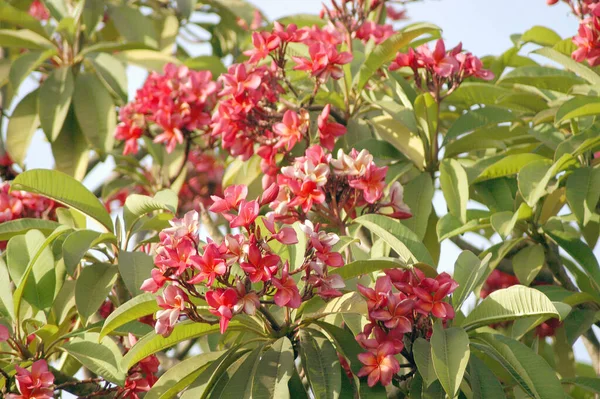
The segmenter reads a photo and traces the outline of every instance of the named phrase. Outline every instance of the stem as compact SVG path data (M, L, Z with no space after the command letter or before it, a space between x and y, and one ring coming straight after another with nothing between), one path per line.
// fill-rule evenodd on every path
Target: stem
M277 332L281 330L281 327L270 312L264 306L260 306L258 309L261 313L266 318L273 330Z

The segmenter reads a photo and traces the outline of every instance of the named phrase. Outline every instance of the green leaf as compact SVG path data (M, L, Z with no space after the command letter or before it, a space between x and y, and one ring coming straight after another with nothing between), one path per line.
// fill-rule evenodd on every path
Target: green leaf
M101 233L91 230L81 230L71 234L64 240L62 248L63 250L63 258L68 274L74 277L76 269L86 252L91 248L93 243L99 237Z
M131 64L153 71L162 72L166 64L171 63L177 65L181 64L178 59L160 52L151 50L141 49L136 49L132 50L125 50L115 55L119 59L126 64Z
M409 207L413 216L400 222L410 229L421 241L425 236L426 230L433 206L434 184L429 174L425 173L421 173L404 186L404 201Z
M568 70L575 73L586 80L593 85L600 85L600 76L594 71L583 64L575 61L569 56L562 53L552 48L541 48L531 52L540 55L550 59L560 64Z
M78 312L84 321L87 321L90 317L96 313L109 294L118 276L118 271L116 266L109 264L97 263L92 265L82 268L76 284L75 293L75 300Z
M571 256L578 264L582 266L586 273L597 288L600 284L600 266L591 248L579 239L568 234L562 231L554 230L548 230L544 229L544 232Z
M35 32L46 37L47 34L39 21L27 12L15 7L3 0L0 3L0 21L19 27L25 28Z
M473 399L502 399L506 397L502 386L494 374L485 363L472 354L469 361L469 368L470 384L473 394Z
M48 220L28 218L24 218L0 223L0 241L7 241L12 237L18 235L23 234L32 229L39 230L45 234L49 234L61 225L56 222Z
M223 355L223 351L204 353L184 360L167 370L158 380L146 394L145 399L167 399L174 398L189 385L206 369L208 365L216 360Z
M6 150L17 164L23 166L26 155L31 143L33 136L40 124L38 113L38 90L34 90L26 95L17 105L13 111L8 122L6 137Z
M538 399L564 399L565 395L556 376L555 372L542 357L538 356L534 351L527 346L517 341L501 335L485 334L478 334L471 338L471 344L477 348L482 350L487 354L499 362L510 374L525 392L528 396Z
M104 53L95 53L88 57L98 77L103 84L113 95L113 96L118 98L121 104L126 103L128 98L128 89L127 76L125 66L122 62L110 54Z
M545 263L545 254L543 246L540 243L535 245L527 246L519 251L512 259L513 267L515 274L521 283L522 284L527 286L532 282L543 267Z
M1 313L5 314L9 316L11 320L15 320L14 306L12 292L12 283L8 271L8 269L3 259L0 256L0 309Z
M135 42L142 43L153 48L158 48L158 36L151 18L142 14L139 9L126 5L109 7L108 12L111 20L120 34L122 35L127 42Z
M328 398L338 398L341 391L341 369L335 349L329 340L321 333L312 329L301 329L299 333L299 350L302 363L304 369L313 394L315 399Z
M142 216L154 211L161 210L166 211L171 213L175 213L177 209L178 199L177 194L171 190L165 189L156 194L154 198L144 195L134 194L127 197L124 207L124 218L126 230L129 231L134 227L133 225L136 220Z
M100 338L99 333L85 333L83 338L75 337L71 341L63 343L60 348L71 355L92 372L113 383L123 386L126 377L119 367L122 357L120 350L116 343L108 337Z
M252 397L252 384L258 368L261 352L265 346L260 345L246 356L228 368L226 372L221 377L211 392L211 397L224 398L239 398L248 399Z
M438 132L438 118L439 112L438 105L432 95L428 93L425 93L418 95L414 103L414 111L418 126L423 133L423 135L430 143L434 141L434 137Z
M463 223L467 223L467 203L469 199L469 188L467 175L464 169L459 162L453 159L444 159L440 166L440 183L449 211Z
M54 45L51 41L37 33L27 29L16 30L6 29L0 29L0 46L10 48L22 48L36 50L54 49Z
M546 159L546 158L538 154L532 153L523 153L519 154L514 154L506 156L484 169L473 182L478 182L516 174L526 165L535 161Z
M573 378L563 379L561 381L562 384L569 384L577 386L587 391L592 392L597 394L600 393L600 378L586 377L577 377Z
M72 98L74 89L74 81L72 71L70 67L61 67L54 70L42 84L39 90L38 107L41 126L49 141L52 142L58 137L66 118Z
M119 254L119 262L118 264L119 272L127 288L133 296L137 296L143 292L140 288L144 280L151 277L151 271L154 267L154 262L152 257L142 252L133 252L121 251Z
M156 301L156 296L150 293L145 293L131 299L115 309L106 319L100 333L100 338L102 338L109 334L118 328L130 322L154 313L160 309Z
M55 161L55 169L79 180L83 180L86 173L89 159L89 145L77 123L75 115L71 108L58 136L51 144L53 154Z
M49 58L57 54L57 49L49 49L44 51L30 51L21 55L13 61L10 67L9 78L10 85L14 93L16 93L24 79L28 76Z
M600 169L596 169L589 167L577 169L568 177L566 185L566 198L571 209L577 218L581 225L586 226L590 221L592 217L596 212L596 207L600 198Z
M355 84L358 93L362 92L365 85L375 73L381 67L395 56L399 50L406 46L414 39L424 34L438 32L439 28L433 25L423 24L419 24L407 27L402 31L395 34L379 45L368 55L355 78Z
M124 357L121 365L123 370L127 370L144 358L150 355L170 347L182 341L212 334L219 333L220 329L219 324L211 325L189 321L186 321L176 324L172 333L166 338L154 332L150 332L138 341ZM229 324L228 331L234 331L242 328L237 322L233 321Z
M412 347L413 353L413 357L419 373L427 387L429 387L432 383L438 379L433 363L431 344L423 338L418 338L414 342Z
M555 68L539 66L524 66L515 69L502 76L498 82L500 84L518 84L535 87L539 89L544 89L551 90L563 93L568 93L572 86L586 82L571 72Z
M412 263L419 261L428 264L434 264L431 256L425 247L415 234L397 220L381 215L369 214L358 217L354 221L366 228L389 244L392 249L397 252L401 259L406 263Z
M444 140L446 142L452 139L454 139L465 133L487 126L496 125L500 123L511 122L518 119L515 114L505 109L487 106L489 107L481 108L469 111L462 115L452 124L447 133Z
M518 221L527 220L533 216L533 212L531 207L526 202L521 203L517 212L510 212L508 211L495 213L490 218L491 225L496 232L504 239L510 235L515 227Z
M110 94L104 87L101 81L92 73L81 72L77 77L73 96L73 104L78 123L85 137L100 154L108 153L112 150L114 139L114 132L116 125L116 118L115 105ZM89 93L93 93L92 97Z
M467 215L469 220L466 224L462 224L458 219L449 213L440 218L437 224L436 229L437 235L440 242L448 238L470 231L478 230L482 228L489 227L489 215L476 210L468 210Z
M546 27L540 26L534 26L523 34L520 39L520 43L533 43L538 44L542 46L552 46L563 39L554 31Z
M461 328L452 327L444 329L440 321L437 321L433 327L433 333L431 337L431 356L435 372L440 382L448 396L452 398L456 396L458 390L466 369L470 355L469 342L469 338L466 332Z
M452 304L457 311L460 310L467 297L481 284L487 275L488 267L488 263L492 254L488 254L482 261L470 251L463 251L458 257L454 266L454 275L453 277L459 285L458 286L452 296Z
M294 354L291 342L287 337L282 337L275 342L263 355L259 362L252 386L251 397L257 399L281 398L282 399L289 398L290 394L288 387L288 383L294 371Z
M516 285L505 289L498 290L492 293L481 302L459 325L467 330L470 330L475 328L505 321L518 319L523 317L536 316L560 317L558 312L550 300L542 293L538 290L520 285Z
M106 227L110 231L114 230L111 218L105 208L95 195L86 188L83 184L69 176L61 172L51 170L35 169L20 173L11 184L11 189L28 191L48 197L62 204L76 209L96 220Z
M590 116L594 116L600 114L600 99L593 97L576 97L563 103L558 109L555 116L555 124L558 125L576 118L580 118Z
M207 56L200 56L189 58L184 61L184 65L192 69L197 70L209 70L212 74L213 78L216 78L222 74L227 72L227 69L219 57L211 55Z
M405 268L405 265L391 258L389 259L374 259L358 260L347 264L339 268L332 269L330 273L339 275L345 280L346 280L363 275L387 269L400 268Z
M390 116L382 115L369 119L382 139L389 142L403 154L411 160L418 168L423 169L425 165L425 152L423 143L421 139L416 133L412 131L403 123Z

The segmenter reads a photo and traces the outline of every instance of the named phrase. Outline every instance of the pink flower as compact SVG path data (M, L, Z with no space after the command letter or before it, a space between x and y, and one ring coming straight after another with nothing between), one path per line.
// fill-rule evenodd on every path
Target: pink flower
M371 313L371 317L376 320L384 322L385 327L392 329L398 329L400 332L405 333L412 331L412 321L408 318L412 316L413 305L413 301L405 297L402 299L395 295L390 295L388 298L387 308L375 310Z
M220 288L213 291L208 291L205 296L207 302L210 307L209 311L214 315L220 317L220 331L222 335L225 332L230 321L233 316L232 310L238 301L237 292L232 288L228 288L226 289Z
M244 283L238 279L236 282L236 289L239 300L237 304L234 306L234 310L236 313L242 311L247 314L254 315L256 311L256 309L260 307L260 301L258 296L256 292L254 291L247 292L246 288Z
M399 372L400 366L393 353L393 345L386 343L379 346L375 353L369 352L359 354L358 358L364 365L359 371L357 375L360 377L368 376L368 384L371 388L378 382L385 386L390 384L393 376Z
M257 200L248 201L242 200L239 206L238 215L236 216L230 221L230 225L232 228L237 227L244 227L248 228L256 219L258 215L259 211L259 206Z
M140 288L140 289L146 292L150 292L154 293L164 285L167 279L162 272L158 269L151 269L151 278L145 279Z
M279 256L274 254L262 255L260 250L256 243L250 245L247 258L247 262L242 262L240 265L243 270L249 275L250 279L253 283L260 281L268 281L276 274L280 260L281 260Z
M170 227L162 230L164 232L173 235L174 238L178 239L188 235L191 238L195 236L199 228L199 217L198 212L194 211L190 211L185 214L183 218L179 219L175 218L169 221Z
M268 56L270 52L276 49L281 45L281 41L280 37L274 34L270 34L266 32L253 32L252 35L252 43L254 47L253 49L245 51L243 54L250 57L248 62L252 63L256 63Z
M233 209L237 209L241 201L245 199L248 193L248 188L244 185L234 185L227 187L224 191L224 199L217 196L211 196L213 203L209 208L210 211L217 213L223 213Z
M52 399L54 396L54 391L52 388L54 381L54 375L49 371L47 363L45 360L38 360L32 364L31 371L17 366L15 366L17 373L15 377L17 387L21 395L8 394L8 399Z
M300 119L299 115L295 112L291 110L287 110L284 114L282 122L273 125L272 131L279 136L279 141L275 144L274 148L284 148L289 152L295 146L297 142L301 140L306 130L306 126L304 121Z
M157 297L157 304L164 310L159 310L156 314L156 321L155 329L156 333L166 337L170 335L181 314L185 309L188 297L178 286L170 285L165 288L162 295Z
M40 21L45 21L49 19L50 18L50 14L48 10L42 2L41 0L34 0L31 4L29 8L28 13L36 19Z
M387 201L381 205L383 206L392 208L392 213L388 214L388 216L399 219L406 219L412 217L411 209L404 203L403 198L403 187L397 180L391 186Z
M327 104L323 109L322 113L318 116L318 122L319 136L321 145L331 151L333 150L335 143L336 138L346 134L346 127L340 123L328 121L331 109L331 105Z
M351 187L362 190L364 198L368 203L372 204L379 200L382 197L385 186L385 179L388 167L376 167L374 163L372 163L367 170L364 176L362 176L357 179L351 180L349 183Z
M217 247L214 243L210 243L205 246L203 255L201 256L196 255L190 258L192 265L200 272L189 281L190 284L196 284L207 279L206 285L211 286L217 276L220 276L225 274L227 270L226 264Z
M310 72L312 77L316 77L319 81L323 82L327 81L330 77L337 80L343 76L343 72L341 66L348 63L352 60L352 54L345 52L339 53L334 46L321 43L312 43L309 47L310 60L299 57L292 57L297 64L293 70L300 70Z
M290 308L299 308L302 301L295 281L289 275L289 264L286 262L283 267L282 271L282 275L280 279L274 278L272 280L273 285L278 289L274 296L274 300L277 305L282 307L286 306Z
M423 279L418 287L414 287L413 289L417 299L415 306L416 310L424 314L430 313L434 316L443 319L450 319L454 318L455 312L451 305L443 301L446 296L451 294L459 285L446 273L442 273L434 279L430 278Z
M387 305L389 295L392 289L392 284L391 279L387 276L377 278L377 280L374 289L366 287L360 284L357 284L357 287L362 296L367 299L367 304L369 311L380 308Z
M449 77L452 73L457 71L459 66L454 56L446 53L445 45L442 39L438 39L433 53L429 48L427 44L420 46L417 50L421 57L421 59L425 66L433 69L436 74L442 77Z
M185 238L176 242L168 241L170 240L164 232L159 233L159 237L167 239L167 245L159 246L157 250L157 254L155 258L155 264L160 268L170 268L175 269L174 272L177 275L181 275L191 264L190 257L197 254L195 243L189 239Z
M4 342L8 340L10 336L10 334L9 329L5 326L1 324L0 325L0 342Z

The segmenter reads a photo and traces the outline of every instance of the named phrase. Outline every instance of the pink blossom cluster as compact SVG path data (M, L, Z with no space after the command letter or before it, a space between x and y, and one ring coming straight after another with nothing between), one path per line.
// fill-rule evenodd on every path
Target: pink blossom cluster
M389 385L392 379L400 370L400 365L395 355L403 353L405 334L409 334L412 341L419 337L429 339L432 332L432 316L443 321L455 318L454 308L444 300L459 286L447 273L442 273L434 278L427 277L419 270L415 268L410 270L392 269L385 270L385 275L377 279L374 289L358 285L358 289L367 302L369 322L356 338L358 342L367 352L359 354L359 359L364 366L358 372L359 377L368 376L368 385L372 387L379 382L383 385Z
M238 313L254 314L265 303L274 303L281 307L298 308L302 302L316 295L326 298L342 295L339 289L345 286L339 275L330 275L327 268L343 266L342 255L332 249L339 239L335 234L327 233L307 220L301 227L308 241L303 264L290 271L290 265L272 250L270 242L291 245L298 242L297 233L291 226L276 226L273 213L259 219L259 208L273 202L278 195L279 186L272 184L259 199L247 200L248 188L242 185L226 187L223 197L213 196L213 203L209 209L225 218L232 229L237 228L241 232L237 234L227 234L220 244L211 240L201 244L198 237L198 214L194 211L189 212L181 219L171 220L171 226L161 232L155 259L156 268L152 270L151 275L142 285L143 291L154 292L166 285L157 301L161 310L157 312L155 329L157 333L168 336L179 319L184 316L198 322L212 322L199 314L189 297L195 297L207 302L210 313L218 317L221 333L226 330L231 319ZM298 280L305 281L302 294L298 287Z
M578 34L573 38L573 42L578 48L571 54L572 58L578 62L582 62L586 60L590 66L595 66L600 65L600 8L597 3L587 5L586 13L582 13L582 18L579 25Z
M38 360L31 365L31 370L28 370L19 366L15 365L16 374L15 379L19 394L9 393L6 398L9 399L50 399L54 398L54 376L49 370L46 360Z
M50 17L50 13L41 0L32 0L34 1L30 4L28 12L31 16L40 21L45 21L49 19Z
M313 145L306 150L304 156L295 158L291 166L282 167L276 181L280 188L277 198L270 205L277 219L289 221L306 219L307 214L312 211L333 223L343 224L342 211L351 218L356 218L358 209L362 208L364 212L385 214L394 218L403 219L411 217L410 210L403 200L403 188L399 182L393 183L388 195L384 196L387 167L378 167L373 160L373 156L366 150L358 151L354 149L347 154L340 148L336 159L319 145Z
M131 368L128 371L124 386L118 389L116 397L126 399L141 399L138 394L148 392L156 382L158 379L155 374L158 372L160 364L158 358L154 355L150 355L139 362ZM137 338L131 334L128 335L130 347L132 347L137 342Z
M55 211L60 205L52 200L45 197L27 192L14 190L10 191L10 182L4 182L0 184L0 223L23 218L27 218L48 219L55 220L56 216Z
M408 53L398 53L389 67L390 72L406 66L412 70L417 86L431 92L435 98L439 98L442 88L446 84L448 92L455 90L465 78L473 77L485 80L491 80L495 77L491 71L484 69L480 59L468 52L463 52L461 43L447 52L443 39L438 39L432 52L428 44L423 44L414 50L410 48Z
M191 210L199 210L201 205L208 207L212 202L209 195L221 195L223 191L222 183L224 172L224 164L222 160L218 155L199 149L192 149L188 156L188 162L186 178L179 192L179 205L178 210L184 214Z
M137 153L139 139L144 135L152 136L154 142L164 144L168 152L172 152L177 144L183 143L186 136L189 140L192 132L207 130L211 120L211 112L215 105L218 86L212 79L211 71L194 71L184 66L177 66L173 64L166 64L163 75L153 71L145 82L142 88L137 91L135 100L121 108L119 118L120 122L117 127L115 137L119 140L125 141L124 154Z

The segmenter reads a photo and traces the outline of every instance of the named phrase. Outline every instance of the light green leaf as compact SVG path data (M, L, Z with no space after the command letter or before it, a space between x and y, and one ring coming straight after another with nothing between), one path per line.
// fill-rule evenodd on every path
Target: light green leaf
M61 67L54 70L42 84L39 90L38 103L39 115L41 126L49 141L52 142L56 139L61 131L67 115L72 98L74 89L74 81L71 67Z
M331 269L330 273L340 275L345 280L346 280L363 275L386 269L403 268L408 268L405 264L400 263L396 260L390 258L388 259L374 259L358 260L347 264L339 268Z
M13 6L6 1L2 0L0 3L0 21L5 22L11 25L28 29L37 33L43 36L47 36L47 34L39 21L27 12Z
M261 373L257 371L260 363L260 356L264 346L259 345L244 359L240 365L234 372L230 373L231 367L227 370L226 374L221 377L212 391L210 396L221 398L233 398L248 399L252 398L253 383L256 376Z
M482 261L470 251L463 251L458 257L454 266L454 275L453 277L459 285L458 286L452 296L452 304L457 311L461 309L462 305L467 298L483 281L486 276L488 269L488 263L491 258L491 254L488 254Z
M438 132L438 118L439 112L438 105L432 95L428 93L424 93L417 96L414 103L414 111L419 129L423 132L423 136L431 143L434 142L434 137Z
M478 334L471 338L471 344L484 352L499 362L510 374L525 392L528 396L538 399L564 399L565 395L556 376L555 372L542 357L538 356L534 351L527 346L517 341L501 335L483 334Z
M328 336L332 339L337 351L348 360L352 372L356 374L363 366L357 356L364 351L361 346L357 342L354 333L346 326L342 328L332 324L321 321L316 321L315 324L325 331Z
M551 90L563 93L568 93L572 86L586 82L571 72L555 68L539 66L524 66L515 69L502 76L498 82L500 84L518 84L535 87L539 89L544 89Z
M575 97L570 100L562 104L558 109L555 116L555 124L559 125L565 122L578 118L590 116L594 116L600 114L600 99L593 97Z
M112 150L114 139L114 132L116 125L116 118L115 105L110 94L105 88L101 81L92 73L81 72L77 77L73 97L73 104L78 123L85 137L100 154L108 153Z
M474 183L478 182L516 174L526 165L535 161L546 159L546 158L538 154L532 153L523 153L519 154L514 154L506 156L483 170L475 180Z
M566 196L569 206L577 218L581 225L586 226L590 221L592 217L596 212L596 207L600 198L600 169L596 169L589 167L576 169L568 178L566 185Z
M466 369L470 355L469 342L469 338L466 332L461 328L452 327L444 329L440 321L437 321L433 327L433 334L431 338L431 356L435 372L441 384L448 396L452 398L456 396L458 390Z
M39 90L34 90L25 96L14 109L8 122L6 137L6 148L12 159L18 164L23 166L24 161L32 139L34 134L40 123L38 113L38 94Z
M521 203L517 212L510 212L508 211L495 213L490 218L491 225L496 232L504 239L510 235L515 227L517 222L520 221L530 219L533 215L533 210L526 202Z
M563 39L554 31L546 27L540 26L534 26L528 30L521 36L520 41L522 43L533 43L538 44L542 46L552 46Z
M83 268L82 269L76 283L75 294L75 300L78 312L84 321L87 321L90 317L96 313L109 294L118 276L118 271L116 266L109 264L97 263Z
M125 50L115 55L119 59L126 64L131 64L153 71L162 72L166 64L171 63L178 65L182 63L178 59L158 51L142 49L134 49L132 50Z
M49 49L44 51L30 51L21 55L13 61L12 61L9 74L9 81L13 92L17 92L21 84L25 79L28 76L49 58L57 54L57 49Z
M417 134L409 129L406 125L390 116L382 115L370 119L377 132L381 138L389 142L403 154L411 160L418 168L423 169L425 164L425 152L423 143Z
M151 277L151 271L154 267L154 262L152 257L142 252L133 252L121 251L119 254L119 262L118 264L119 272L127 288L134 297L142 293L141 286L144 280Z
M126 199L124 207L124 217L126 230L131 230L135 221L142 216L154 211L161 210L172 213L175 213L177 209L178 199L177 194L171 190L165 189L156 194L153 198L148 196L136 194L131 195Z
M574 157L569 154L563 154L555 163L550 166L548 162L542 160L533 162L525 166L520 170L518 175L519 189L529 206L534 207L537 203L546 193L546 188L551 179L555 177L558 173L578 164Z
M109 7L108 12L112 22L114 23L118 31L127 42L132 42L143 43L153 48L158 48L158 35L154 26L152 19L147 16L143 15L139 9L128 5L121 5L123 6Z
M61 129L60 133L56 139L51 143L52 151L55 161L55 169L68 175L73 177L79 181L83 180L86 173L89 159L89 147L88 143L80 129L74 113L71 108L68 114Z
M470 384L473 394L473 399L501 399L506 398L503 388L498 379L485 363L472 354L469 361L469 368Z
M425 247L415 234L398 221L382 215L368 214L359 217L353 221L360 224L385 241L395 250L405 263L412 263L419 261L428 264L434 264L431 256Z
M156 296L150 293L145 293L131 299L115 309L106 319L100 333L100 338L102 338L109 334L116 329L130 322L154 313L160 309L156 301Z
M505 321L518 319L523 317L536 316L560 317L558 312L550 300L543 294L540 291L520 285L516 285L511 287L493 292L480 303L459 325L467 330L470 330L475 328Z
M0 309L2 313L8 315L12 321L15 318L14 307L12 292L12 285L7 266L2 258L0 256Z
M76 359L87 368L94 373L109 381L122 386L125 380L125 374L120 369L119 365L122 360L122 356L119 348L115 342L108 337L100 338L98 333L85 333L83 338L75 337L71 341L63 343L60 348L68 353Z
M206 56L200 56L189 58L184 61L184 65L192 69L197 70L209 70L212 74L213 78L216 78L222 74L227 72L227 70L220 58L216 56L210 55Z
M93 193L83 186L80 182L61 172L41 169L34 169L19 174L12 183L11 189L18 190L22 190L46 196L62 204L76 209L96 220L106 227L109 231L113 231L113 225L110 216L102 204Z
M545 254L543 246L540 243L535 245L527 246L519 251L512 259L513 267L515 274L522 284L528 286L535 278L545 264Z
M587 391L592 392L597 394L600 393L600 378L586 377L577 377L571 378L561 380L561 384L569 384L577 386Z
M341 390L341 369L335 349L329 340L321 333L312 329L301 329L299 333L299 350L302 363L304 369L313 394L316 399L334 399L339 397Z
M7 241L12 237L18 235L23 234L32 229L39 230L45 234L49 234L61 225L56 222L48 220L28 218L24 218L0 223L0 241Z
M429 387L432 383L438 379L433 363L431 344L423 338L417 338L412 347L414 360L416 364L418 371L427 387Z
M459 162L453 159L444 159L440 166L440 183L449 211L463 223L467 223L467 203L469 199L469 188L467 175L464 169Z
M434 184L429 174L425 173L421 173L404 186L404 201L409 207L413 216L400 222L413 231L420 240L424 239L429 219L433 206L432 202L434 193Z
M22 48L36 50L54 49L55 45L51 41L37 33L27 29L16 30L6 29L0 29L0 46L10 48Z
M64 240L62 248L63 250L63 258L68 274L74 276L76 269L86 252L90 249L93 242L99 237L101 233L91 230L81 230L71 234Z
M445 142L456 138L465 133L490 125L496 125L500 123L511 122L518 119L515 114L505 109L487 106L489 107L481 108L469 111L461 116L452 124L445 137Z
M98 77L104 85L114 96L118 98L120 104L126 103L128 98L128 87L126 69L125 65L119 60L110 54L104 53L95 53L88 57Z
M289 398L290 394L288 387L288 382L294 371L294 354L290 340L286 337L282 337L273 344L263 355L259 362L252 386L251 397L257 399L284 398Z
M550 59L560 64L568 70L575 73L586 80L592 85L600 85L600 76L594 71L583 64L575 61L569 56L561 53L555 49L546 47L538 49L532 52ZM571 43L570 39L568 43Z
M437 235L440 242L448 238L470 231L478 230L482 228L489 227L490 223L489 218L489 214L485 213L481 213L481 211L473 210L468 210L467 215L469 220L466 224L462 224L456 217L449 213L440 218L437 224L436 229Z

